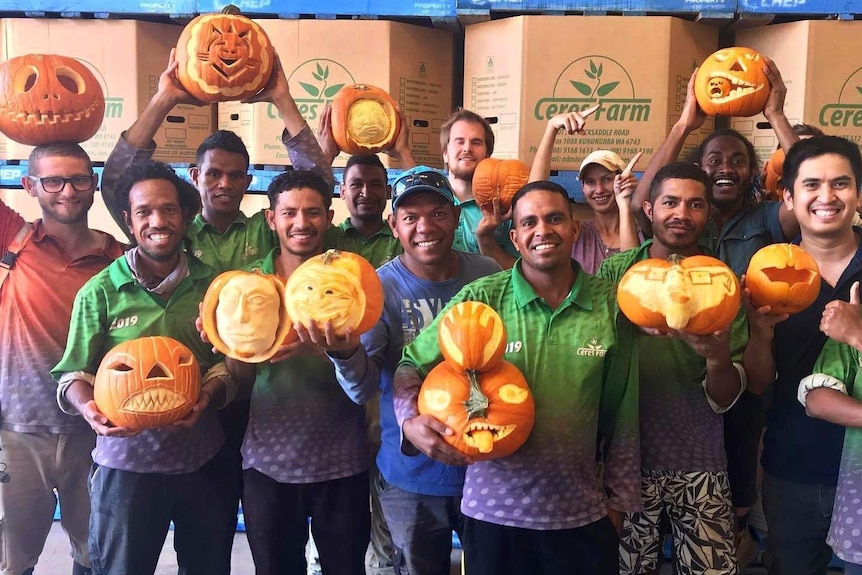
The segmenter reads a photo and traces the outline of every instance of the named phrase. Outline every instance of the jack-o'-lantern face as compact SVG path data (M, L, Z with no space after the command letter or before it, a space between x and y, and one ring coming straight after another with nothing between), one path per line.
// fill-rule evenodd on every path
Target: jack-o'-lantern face
M214 347L227 356L249 363L258 363L270 359L282 344L291 341L297 335L292 330L292 324L283 305L284 291L283 283L278 276L239 271L229 271L221 274L213 280L206 293L201 310L203 327Z
M271 43L263 29L255 22L239 14L237 10L219 14L201 15L190 22L183 31L177 46L178 78L185 89L194 97L205 102L214 102L244 99L257 93L266 85L272 73L274 62L274 53Z
M733 47L719 50L707 58L699 68L695 81L695 95L702 110L709 115L750 116L760 113L768 98L770 90L770 85L764 72L764 61L759 53L749 48Z
M185 417L197 401L201 384L201 372L196 357L185 345L169 337L154 336L135 339L120 343L106 354L97 371L94 387L94 398L97 406L113 425L138 430L165 426Z
M444 440L458 450L476 460L492 459L509 455L516 451L528 438L533 426L535 417L535 405L529 386L518 368L502 360L496 368L483 373L456 371L446 362L440 363L428 373L420 389L418 407L420 414L430 415L453 429L456 433L451 436L443 436Z
M675 257L670 261L653 258L638 262L626 271L618 286L617 297L620 309L631 322L638 326L666 331L670 329L703 335L721 331L730 326L740 309L741 295L738 281L734 273L721 261L711 257L699 255L682 259Z
M341 150L352 155L366 155L376 153L391 146L401 129L400 118L394 101L389 94L380 88L363 84L344 86L335 96L332 103L331 127L333 137Z
M0 104L0 130L11 139L26 145L40 145L49 143L68 142L78 143L89 139L98 131L105 113L104 93L97 79L87 67L76 59L57 55L31 54L10 59L0 66L0 84L3 88Z
M313 321L322 332L326 323L331 322L336 334L342 337L349 328L356 335L363 333L372 327L378 320L383 308L382 286L374 268L362 257L352 253L329 249L326 253L307 259L290 276L285 287L285 299L289 318L308 327Z

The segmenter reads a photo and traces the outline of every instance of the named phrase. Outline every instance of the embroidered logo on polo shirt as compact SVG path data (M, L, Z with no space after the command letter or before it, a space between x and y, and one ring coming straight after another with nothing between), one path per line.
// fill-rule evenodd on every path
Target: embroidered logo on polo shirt
M604 357L608 351L605 346L597 337L591 337L584 341L581 347L577 349L577 355L581 356Z
M257 246L252 245L250 244L246 244L245 248L242 255L243 259L247 259L252 258L257 256L259 252Z

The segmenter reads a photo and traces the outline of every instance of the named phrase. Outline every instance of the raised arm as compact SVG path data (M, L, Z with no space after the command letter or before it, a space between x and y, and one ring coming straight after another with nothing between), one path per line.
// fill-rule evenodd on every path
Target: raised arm
M557 135L562 129L567 135L582 134L586 123L585 118L599 108L595 107L585 111L581 114L573 112L556 115L549 120L539 145L531 167L529 182L544 181L550 179L551 163L553 148Z

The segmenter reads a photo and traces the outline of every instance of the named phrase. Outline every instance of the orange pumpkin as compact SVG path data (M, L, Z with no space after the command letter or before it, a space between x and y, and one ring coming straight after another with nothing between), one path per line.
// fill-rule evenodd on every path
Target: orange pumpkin
M94 387L94 397L97 407L113 425L136 430L140 430L166 426L187 416L198 399L201 386L201 371L196 357L185 345L169 337L153 336L125 341L112 348L104 357L97 371Z
M332 135L339 148L344 152L351 155L369 155L391 147L401 128L401 121L395 102L388 93L381 89L367 84L356 84L343 87L335 96L331 104L331 127Z
M769 159L765 164L763 174L763 185L767 199L781 200L781 191L782 193L781 179L783 175L783 167L785 159L785 151L778 147Z
M205 333L215 348L229 357L249 363L257 363L269 360L280 346L296 338L296 333L292 328L292 323L284 306L284 284L278 276L241 271L227 271L216 277L207 289L201 309L201 317Z
M512 454L525 443L533 427L535 416L535 404L528 384L520 370L510 362L502 361L492 370L480 373L455 370L444 360L428 373L420 389L418 401L418 413L430 415L453 429L455 433L451 436L443 436L445 441L459 451L477 460L494 459Z
M695 79L695 95L700 108L708 115L743 116L753 116L761 112L769 96L771 87L764 71L764 60L758 52L746 47L732 47L718 50L707 58L700 66Z
M13 58L0 64L0 84L3 88L0 104L0 132L19 143L36 146L49 143L69 142L78 143L89 139L99 130L105 113L105 99L101 86L93 73L82 63L76 59L58 55L30 54Z
M519 189L528 183L530 172L530 167L516 159L503 160L491 158L486 158L479 162L474 173L472 187L473 194L476 202L481 208L491 210L493 199L498 199L503 210L507 211L510 207L512 198Z
M244 99L255 95L265 87L273 73L275 53L271 41L259 24L240 14L237 6L229 5L220 13L200 15L187 24L178 40L176 58L178 63L177 76L184 89L194 98L207 103Z
M783 243L765 246L756 252L751 259L745 275L746 287L750 292L752 304L756 307L771 306L770 315L779 315L785 313L794 314L810 306L816 299L819 293L821 284L818 264L812 256L796 245Z
M669 261L653 258L636 263L625 272L618 286L617 297L620 309L631 322L638 326L666 331L672 329L694 334L704 335L723 330L730 326L740 309L741 295L738 281L732 270L719 260L708 256L697 255L684 258L674 257Z
M367 331L378 321L383 309L383 293L382 286L373 266L360 256L353 253L331 249L302 263L288 278L285 290L285 301L288 314L292 321L301 323L307 327L313 322L323 331L326 322L331 321L337 335L343 336L348 328L357 336Z
M501 318L494 309L484 303L473 301L466 301L453 306L440 320L438 330L438 345L445 359L454 369L461 370L487 371L496 367L502 359L506 346L506 331Z

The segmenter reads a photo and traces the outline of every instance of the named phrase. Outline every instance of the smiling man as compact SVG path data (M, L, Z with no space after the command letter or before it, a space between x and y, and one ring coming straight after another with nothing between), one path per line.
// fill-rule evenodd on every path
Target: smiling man
M90 480L91 511L89 547L94 574L107 575L119 573L154 574L170 523L176 524L175 544L179 569L188 574L227 575L230 571L230 551L233 532L229 520L235 509L232 497L222 480L225 464L219 460L224 437L215 412L233 397L235 388L220 360L201 339L194 325L200 303L213 276L213 270L183 250L184 231L201 204L195 189L162 163L146 163L129 170L119 184L124 217L137 244L84 285L76 297L65 353L51 373L58 382L57 399L65 413L80 415L98 435ZM95 374L104 356L118 343L155 335L173 337L191 350L201 367L201 391L193 410L185 419L170 426L138 432L114 425L100 412L93 399Z
M519 575L532 572L618 574L618 538L611 517L621 520L621 513L635 511L639 502L638 475L637 361L631 326L619 321L614 286L585 273L572 258L573 222L566 190L553 182L541 181L525 185L513 198L513 228L509 237L522 257L512 269L476 280L461 290L406 350L394 377L394 405L405 434L421 421L414 404L423 379L443 358L437 343L438 321L452 305L469 300L485 302L500 314L507 329L508 346L504 359L516 365L528 380L536 403L535 425L527 442L517 452L504 458L474 463L467 468L461 510L465 518L463 541L467 571L473 575ZM414 440L426 455L446 463L462 462L431 442ZM605 463L601 489L596 488L597 460ZM573 347L591 346L589 354L574 353ZM437 433L454 434L454 430L438 424Z

